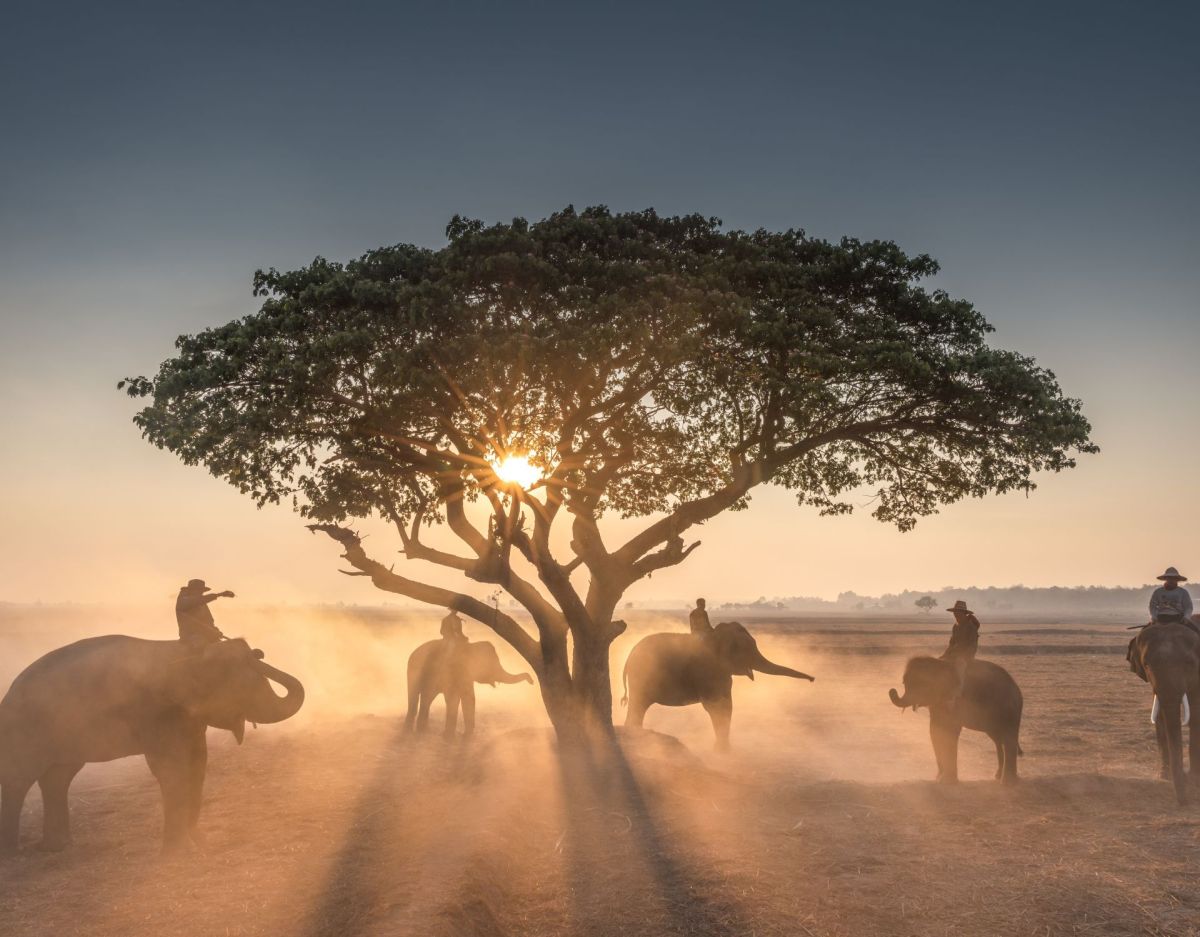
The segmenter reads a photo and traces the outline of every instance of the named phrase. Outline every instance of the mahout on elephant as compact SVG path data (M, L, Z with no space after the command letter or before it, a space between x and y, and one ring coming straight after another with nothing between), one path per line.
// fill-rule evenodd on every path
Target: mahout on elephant
M984 732L995 743L998 765L995 778L1009 785L1018 781L1017 757L1023 753L1018 742L1023 706L1023 698L1019 687L1007 670L992 662L973 658L958 670L954 659L919 656L909 660L903 675L904 694L900 696L894 688L889 691L890 700L899 708L927 706L930 716L930 734L936 760L938 781L950 783L958 780L957 762L959 737L963 728Z
M427 642L417 647L409 657L407 668L408 708L405 723L407 729L422 732L427 728L430 706L439 695L445 696L446 708L445 734L448 738L456 733L458 712L461 707L465 735L471 735L475 724L475 683L494 686L498 683L509 684L524 682L533 683L529 673L509 673L503 667L494 646L488 641L469 642L461 638L445 638Z
M627 658L623 673L623 684L627 691L621 702L628 704L625 726L641 727L650 705L679 706L701 703L712 721L718 751L728 749L732 706L732 676L739 675L754 679L754 672L814 681L812 676L772 662L763 656L753 636L740 622L721 622L709 631L691 634L661 633L648 635L636 644Z
M1179 805L1188 803L1188 785L1183 766L1181 706L1184 698L1188 699L1191 711L1188 758L1192 784L1200 783L1200 636L1191 622L1158 621L1142 628L1129 644L1127 656L1132 670L1150 685L1158 701L1155 719L1156 734L1161 763L1161 777L1171 779Z
M60 850L70 841L68 788L83 765L142 753L158 781L164 809L163 849L179 847L189 836L195 839L207 762L207 727L231 730L240 745L246 723L276 723L294 716L304 701L304 688L296 678L263 662L263 655L239 638L201 646L191 642L145 640L119 634L85 639L47 653L19 674L0 703L0 852L17 849L22 805L30 787L37 782L43 798L43 846ZM274 693L272 680L287 691L283 698Z

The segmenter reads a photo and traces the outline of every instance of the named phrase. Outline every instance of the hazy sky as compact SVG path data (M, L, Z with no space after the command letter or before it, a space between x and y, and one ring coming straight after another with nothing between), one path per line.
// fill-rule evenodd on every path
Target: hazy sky
M1200 467L1200 234L1200 79L1195 4L606 3L34 4L6 8L0 49L0 599L167 601L182 580L199 575L250 600L377 600L368 584L336 574L336 551L283 509L258 512L230 487L144 443L129 421L136 405L114 389L121 376L152 372L178 336L254 310L249 284L255 267L295 267L319 255L342 259L386 243L442 244L445 222L456 212L492 220L542 216L569 203L719 215L730 227L803 227L815 235L889 238L943 262L938 285L976 302L997 327L995 343L1036 355L1084 405L1103 451L1033 494L955 505L903 536L862 516L826 519L794 507L785 492L760 494L753 509L707 525L702 548L680 569L658 574L635 594L726 598L938 587L949 584L1128 584L1146 582L1169 562L1200 578L1197 472Z

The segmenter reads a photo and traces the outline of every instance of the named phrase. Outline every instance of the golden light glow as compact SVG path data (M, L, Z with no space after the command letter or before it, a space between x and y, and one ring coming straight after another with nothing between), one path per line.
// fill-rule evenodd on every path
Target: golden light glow
M526 456L509 455L493 465L496 476L504 482L517 485L523 489L527 489L537 482L542 476L542 471L530 463Z

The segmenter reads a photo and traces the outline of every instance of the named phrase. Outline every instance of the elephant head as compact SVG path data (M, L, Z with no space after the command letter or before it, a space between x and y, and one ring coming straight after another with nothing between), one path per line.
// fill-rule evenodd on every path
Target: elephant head
M194 717L213 727L231 731L240 745L247 721L265 724L281 722L293 716L302 706L305 696L303 685L294 677L265 663L261 651L254 650L241 638L212 644L180 661L170 692L174 699ZM272 680L283 687L287 694L280 698L271 687Z
M901 708L924 706L928 707L947 701L957 689L957 677L952 665L944 660L927 656L913 657L907 663L903 677L905 691L902 697L894 688L888 691L892 703Z
M471 642L466 649L468 657L467 664L472 682L494 686L498 683L509 684L524 682L532 683L532 676L527 673L514 674L506 671L502 666L495 648L490 642Z
M721 622L714 627L711 634L702 636L713 651L728 667L731 674L746 676L753 680L755 671L766 674L785 676L813 681L814 677L770 661L759 651L756 640L740 622Z

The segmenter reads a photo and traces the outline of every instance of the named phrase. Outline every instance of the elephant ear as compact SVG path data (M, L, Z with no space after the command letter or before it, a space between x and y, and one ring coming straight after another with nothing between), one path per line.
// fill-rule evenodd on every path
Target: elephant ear
M499 657L493 645L486 641L470 643L466 649L469 674L472 682L495 686L497 673L502 672Z
M704 636L716 655L726 664L732 674L746 676L754 680L752 666L755 659L756 643L751 635L740 622L722 622L715 626L712 633Z

